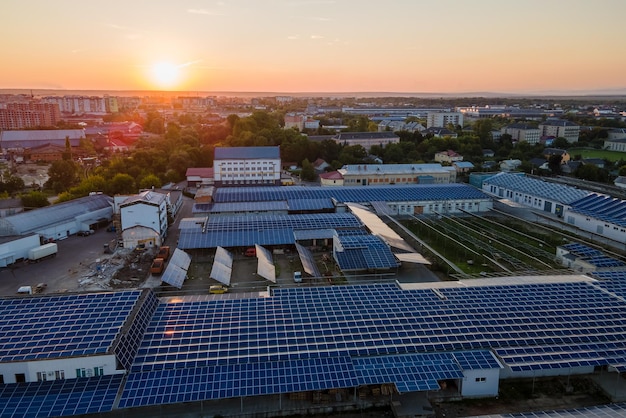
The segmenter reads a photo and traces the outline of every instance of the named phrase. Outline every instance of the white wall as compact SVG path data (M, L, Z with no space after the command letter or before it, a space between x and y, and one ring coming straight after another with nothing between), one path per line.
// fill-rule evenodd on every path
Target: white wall
M19 259L24 259L28 257L28 250L40 245L40 239L38 234L34 234L29 236L0 244L0 267L5 267Z
M493 397L498 395L500 373L500 369L487 369L483 370L464 370L464 377L461 382L461 395L464 397Z
M86 376L95 376L94 368L102 368L103 375L122 374L126 371L116 369L116 359L114 355L109 355L82 357L76 357L61 359L24 362L0 363L0 374L3 376L5 384L12 383L16 383L15 374L25 374L26 382L36 382L38 377L37 372L45 372L47 380L55 380L57 372L63 371L65 379L73 379L77 377L77 373L76 369L85 369Z
M566 208L564 212L564 219L568 224L573 225L582 230L602 235L604 237L609 238L617 242L626 243L626 227L617 225L591 217L570 211Z

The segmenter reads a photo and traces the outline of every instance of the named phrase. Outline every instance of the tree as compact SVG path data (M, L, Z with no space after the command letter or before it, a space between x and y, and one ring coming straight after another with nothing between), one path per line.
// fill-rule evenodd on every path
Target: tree
M30 193L20 196L22 203L25 208L39 208L47 206L50 204L45 194L39 191L31 191Z
M76 165L73 161L63 160L58 160L53 162L48 170L49 179L46 184L47 186L51 188L57 193L67 190L76 183L77 177L77 169Z
M71 161L72 159L72 151L69 136L66 136L65 141L65 150L62 155L62 159L67 161Z
M113 195L118 194L132 194L138 192L133 177L127 174L122 173L118 173L111 179L108 192Z
M153 187L157 188L161 187L162 183L158 176L157 176L153 174L149 174L141 179L139 183L139 188L142 189L150 189Z
M562 155L556 154L554 154L549 157L548 162L548 166L553 174L558 175L562 174L561 173Z
M552 145L553 149L554 148L566 150L569 146L570 145L566 138L562 137L558 137L553 140Z
M314 181L316 177L313 165L312 164L308 159L304 159L302 162L301 179L307 181Z

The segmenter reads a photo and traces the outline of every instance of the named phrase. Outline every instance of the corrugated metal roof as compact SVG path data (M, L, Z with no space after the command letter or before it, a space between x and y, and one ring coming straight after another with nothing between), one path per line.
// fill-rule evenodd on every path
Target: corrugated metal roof
M99 195L89 196L50 206L10 216L0 220L0 235L24 235L52 225L64 222L73 219L77 216L109 207L112 208L113 200L109 195Z

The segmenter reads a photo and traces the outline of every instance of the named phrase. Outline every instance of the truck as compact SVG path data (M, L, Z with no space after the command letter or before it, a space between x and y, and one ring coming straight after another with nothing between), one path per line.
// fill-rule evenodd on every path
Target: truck
M58 248L56 243L49 243L33 248L28 251L28 257L29 261L37 262L43 259L56 256L57 252L58 252Z

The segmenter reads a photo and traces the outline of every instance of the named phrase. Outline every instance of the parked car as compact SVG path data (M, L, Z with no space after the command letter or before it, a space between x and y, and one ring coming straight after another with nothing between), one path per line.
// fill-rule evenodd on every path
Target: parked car
M222 285L211 285L209 289L209 293L214 294L223 294L227 292L228 290L228 288L226 286Z
M45 283L38 283L33 289L33 293L41 293L47 288L47 284Z
M96 232L93 230L81 230L76 233L77 236L88 236L93 234Z
M246 257L255 257L256 255L256 249L255 247L251 247L246 249L245 254Z

